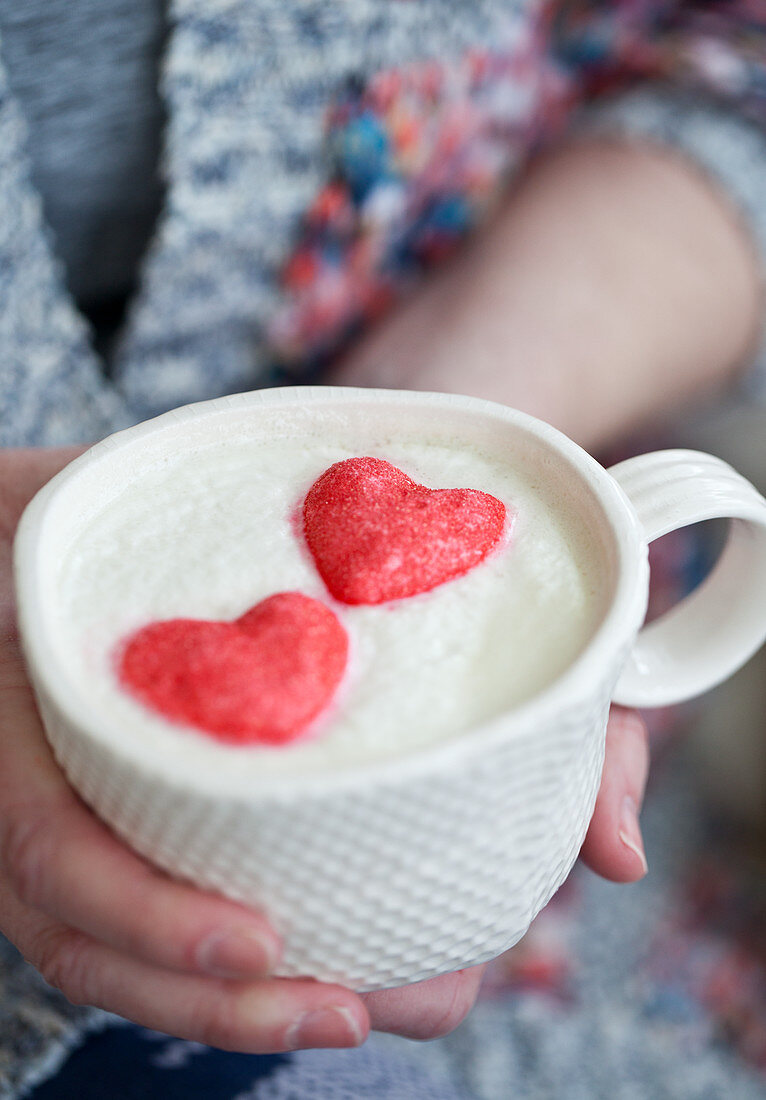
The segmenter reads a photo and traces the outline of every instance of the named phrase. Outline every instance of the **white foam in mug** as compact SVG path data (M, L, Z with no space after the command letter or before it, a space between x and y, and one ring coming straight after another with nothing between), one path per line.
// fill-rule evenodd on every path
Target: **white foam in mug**
M82 527L59 561L56 640L77 690L101 713L109 713L150 760L158 753L184 757L186 765L255 774L325 770L387 759L463 733L536 694L571 664L593 634L608 605L598 553L584 519L566 498L548 471L525 468L523 454L502 461L450 442L377 438L369 430L345 429L334 442L303 435L270 439L257 431L241 441L219 440L188 452L181 449L131 483ZM349 634L351 659L339 696L305 736L284 747L223 747L203 734L172 724L131 697L118 680L115 654L122 640L144 624L178 617L230 621L273 593L296 590L330 605ZM507 506L507 535L488 559L464 575L421 595L370 607L348 607L331 599L294 520L310 485L335 462L372 452L432 488L468 487L491 493Z
M738 668L766 636L766 504L749 484L718 460L691 452L664 452L629 461L609 473L553 428L501 405L444 395L304 388L259 392L188 407L105 440L52 480L28 507L17 535L16 563L22 639L48 736L70 780L90 805L135 849L168 871L266 910L287 941L283 974L307 974L364 990L402 984L488 959L513 944L568 873L582 842L598 788L609 700L653 705L690 697ZM231 746L153 712L127 692L116 675L115 655L126 636L148 622L172 618L233 619L274 592L298 590L330 605L349 635L351 657L342 683L327 711L287 747ZM510 516L504 539L478 567L428 592L377 606L346 606L331 599L295 520L308 488L332 463L361 454L386 459L429 488L476 488L502 499ZM672 613L639 633L647 600L646 541L678 526L715 516L734 517L728 547L708 582Z

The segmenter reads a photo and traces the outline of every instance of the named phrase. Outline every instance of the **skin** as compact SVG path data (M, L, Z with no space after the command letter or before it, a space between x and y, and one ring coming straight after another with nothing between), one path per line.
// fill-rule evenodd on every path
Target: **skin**
M733 210L692 166L667 150L616 142L583 143L561 148L532 163L493 221L450 266L429 278L424 287L367 337L332 375L337 383L464 393L500 401L547 420L592 452L622 440L626 434L712 396L727 386L757 345L762 319L762 284L752 244Z
M490 225L462 255L366 340L337 370L336 382L450 390L498 399L546 418L591 449L613 440L647 419L726 383L743 362L756 336L759 282L749 242L734 216L710 187L682 162L648 148L593 143L555 152L533 165ZM476 999L482 968L458 972L412 987L359 996L341 987L269 977L280 953L279 939L261 915L167 878L125 848L69 790L47 747L17 644L10 569L11 541L19 515L34 492L78 452L71 449L0 452L0 930L73 1002L100 1006L152 1028L226 1049L248 1052L357 1045L371 1027L422 1040L445 1034L461 1021ZM646 730L636 713L614 708L608 728L605 770L582 857L597 873L619 882L635 881L647 871L638 818L648 766Z

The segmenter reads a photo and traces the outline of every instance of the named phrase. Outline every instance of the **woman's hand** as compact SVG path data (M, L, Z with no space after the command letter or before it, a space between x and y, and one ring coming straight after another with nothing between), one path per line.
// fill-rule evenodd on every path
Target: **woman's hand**
M219 1047L244 1052L273 1052L304 1047L341 1047L361 1044L371 1027L423 1040L445 1034L462 1020L475 1000L482 968L461 971L414 986L359 996L340 986L270 977L281 952L278 937L263 916L229 901L170 879L127 849L72 792L48 749L25 671L14 626L10 545L21 510L36 491L78 452L38 450L0 453L0 929L41 973L71 1001L101 1007L147 1027ZM593 869L622 882L637 878L646 870L634 810L640 804L646 770L646 744L640 720L626 712L617 712L610 723L604 780L584 852Z

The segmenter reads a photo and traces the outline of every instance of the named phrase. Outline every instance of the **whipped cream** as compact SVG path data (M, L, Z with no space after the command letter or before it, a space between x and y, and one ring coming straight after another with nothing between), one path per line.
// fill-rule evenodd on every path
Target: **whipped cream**
M540 475L469 448L436 443L363 438L335 440L305 437L214 443L167 457L89 519L60 561L57 642L73 683L95 713L105 713L147 754L182 754L186 764L257 773L308 773L389 759L461 734L534 696L567 668L594 634L607 604L599 579L600 556L576 510ZM149 622L173 618L231 620L274 593L296 590L325 602L340 619L350 639L350 660L344 679L330 706L296 742L280 747L224 745L193 728L173 724L135 699L117 682L115 654L126 636ZM310 486L331 464L360 454L384 458L429 488L475 488L502 499L513 522L500 546L471 572L426 593L376 606L347 606L332 599L303 540L299 509Z

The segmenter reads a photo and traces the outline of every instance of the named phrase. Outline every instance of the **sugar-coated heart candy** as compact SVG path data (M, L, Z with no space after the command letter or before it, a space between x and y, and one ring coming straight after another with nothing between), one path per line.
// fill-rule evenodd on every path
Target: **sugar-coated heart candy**
M349 605L373 605L425 592L464 574L484 560L501 540L506 516L505 504L491 495L472 489L432 489L417 483L390 462L372 457L358 457L335 463L316 480L305 498L303 512L305 538L318 570L333 597Z
M348 639L345 630L331 610L322 603L297 592L285 592L266 598L233 622L176 619L147 624L131 636L118 653L118 675L123 686L146 705L172 721L193 726L231 744L281 745L296 739L329 703L343 676L348 657Z

